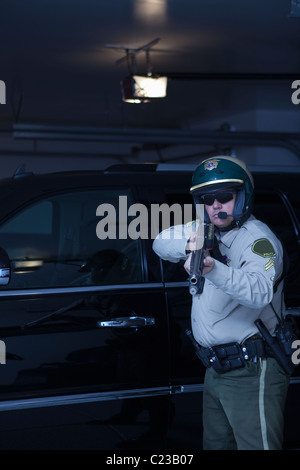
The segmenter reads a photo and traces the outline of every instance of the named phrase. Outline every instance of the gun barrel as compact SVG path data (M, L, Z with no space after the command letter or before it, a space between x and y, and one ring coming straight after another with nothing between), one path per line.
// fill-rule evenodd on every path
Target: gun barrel
M199 293L202 293L204 281L204 279L202 276L203 263L204 253L203 248L192 253L191 266L191 270L189 278L189 290L191 295L195 295Z
M203 289L204 282L204 278L200 275L196 277L194 276L191 280L190 278L189 290L190 294L194 296L195 295L201 293L202 293Z
M200 276L196 276L194 273L190 278L190 283L194 285L196 285L198 281L199 277Z
M204 277L202 276L204 255L206 249L211 249L213 245L214 233L214 227L211 223L209 224L205 224L204 242L201 247L192 252L192 256L191 260L189 282L189 290L191 295L201 294L203 290L204 282ZM198 238L201 239L201 237Z

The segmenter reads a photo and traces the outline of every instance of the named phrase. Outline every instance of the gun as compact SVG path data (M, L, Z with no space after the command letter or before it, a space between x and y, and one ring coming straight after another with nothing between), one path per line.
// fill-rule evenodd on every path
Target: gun
M190 271L189 280L189 291L191 295L201 294L203 290L205 278L202 276L203 268L203 264L205 256L206 250L210 250L213 248L214 232L214 225L210 223L209 224L205 223L204 226L204 240L199 233L199 228L197 232L196 250L192 252L191 259ZM203 243L201 243L201 238L203 239ZM199 246L197 249L197 244Z
M281 342L279 341L277 337L273 337L268 330L264 324L261 319L258 319L254 322L260 332L266 343L279 363L283 368L287 374L292 375L295 367L292 362L290 357L285 354L281 346Z
M192 331L190 329L186 329L185 333L190 340L192 344L194 351L196 355L204 365L206 367L211 367L211 364L208 358L204 353L203 355L202 349L195 339L194 339Z

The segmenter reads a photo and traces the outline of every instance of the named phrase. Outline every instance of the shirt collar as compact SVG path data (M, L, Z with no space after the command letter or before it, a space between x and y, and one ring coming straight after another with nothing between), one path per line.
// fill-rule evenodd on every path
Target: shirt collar
M235 228L228 232L220 232L219 237L219 239L223 245L224 245L228 248L230 248L239 230L239 228Z
M242 227L238 227L234 228L228 232L219 232L219 234L217 236L218 240L222 242L227 248L230 248L237 235L239 231L243 226ZM255 219L254 216L251 215L248 220Z

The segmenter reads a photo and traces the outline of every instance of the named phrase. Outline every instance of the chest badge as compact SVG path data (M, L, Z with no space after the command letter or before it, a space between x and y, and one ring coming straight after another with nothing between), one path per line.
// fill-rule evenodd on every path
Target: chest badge
M224 260L226 265L228 266L231 260L230 260L226 254L222 256Z

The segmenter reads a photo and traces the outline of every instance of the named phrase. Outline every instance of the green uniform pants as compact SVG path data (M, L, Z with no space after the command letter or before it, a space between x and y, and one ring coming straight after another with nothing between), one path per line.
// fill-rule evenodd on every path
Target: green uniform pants
M203 401L203 423L204 429L203 448L213 450L237 449L242 450L278 450L282 448L283 432L283 421L284 407L289 381L289 377L273 358L260 360L256 363L249 361L245 367L221 374L217 373L211 368L206 370Z

